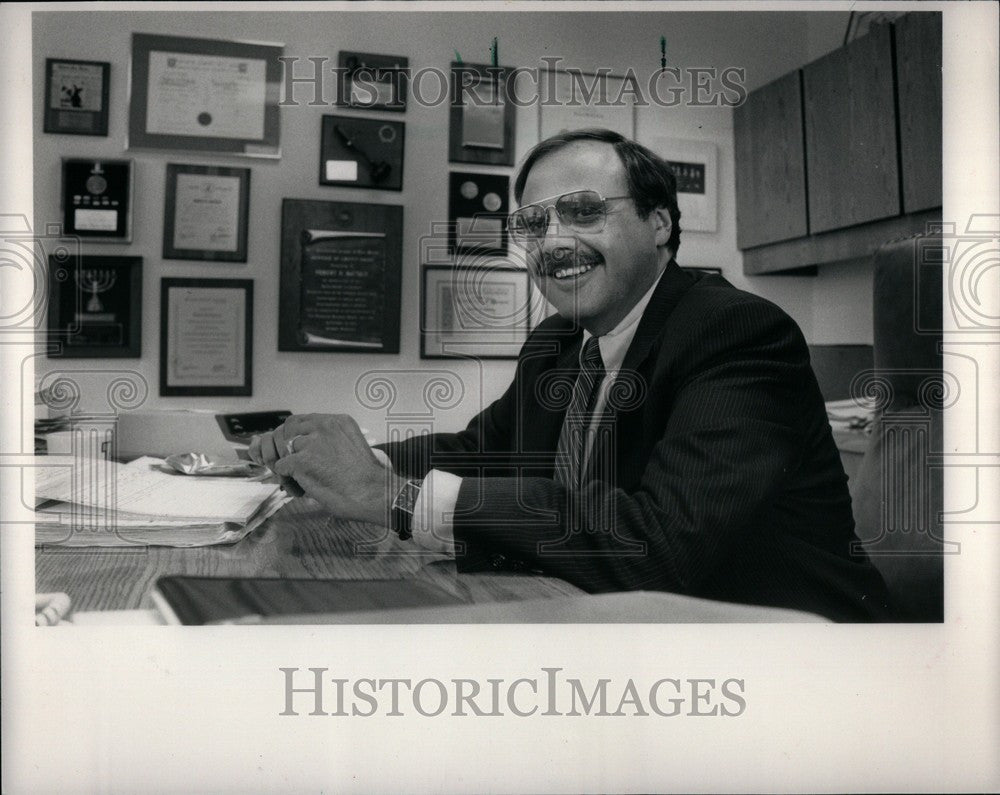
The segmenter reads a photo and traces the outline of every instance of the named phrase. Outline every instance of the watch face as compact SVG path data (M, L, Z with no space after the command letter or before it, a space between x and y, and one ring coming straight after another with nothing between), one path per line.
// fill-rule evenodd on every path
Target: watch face
M421 489L421 481L409 480L404 486L395 499L393 507L409 514L412 514Z

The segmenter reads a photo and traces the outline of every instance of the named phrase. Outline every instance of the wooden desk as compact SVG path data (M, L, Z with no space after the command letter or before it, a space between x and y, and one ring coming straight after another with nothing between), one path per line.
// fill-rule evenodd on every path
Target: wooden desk
M170 574L213 576L241 576L349 579L382 579L413 578L431 582L468 603L528 600L581 594L580 589L560 579L504 573L458 574L453 561L440 554L423 552L413 543L400 542L390 531L357 523L331 523L329 516L313 501L302 498L289 503L253 533L234 545L184 549L163 547L85 548L40 547L36 549L36 592L65 592L71 597L74 611L151 608L147 595L159 577Z

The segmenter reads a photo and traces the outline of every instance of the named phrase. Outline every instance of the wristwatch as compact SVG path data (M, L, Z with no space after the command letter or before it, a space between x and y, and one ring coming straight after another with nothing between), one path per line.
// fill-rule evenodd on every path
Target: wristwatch
M422 484L422 480L410 479L405 483L392 502L391 511L391 526L393 531L397 533L401 540L407 540L412 536L411 525L414 508L420 493Z

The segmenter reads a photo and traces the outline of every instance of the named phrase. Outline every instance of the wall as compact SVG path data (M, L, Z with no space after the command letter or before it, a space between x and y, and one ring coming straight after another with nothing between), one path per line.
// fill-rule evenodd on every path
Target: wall
M321 116L338 108L309 106L310 86L295 89L300 105L282 109L282 158L275 161L126 150L130 35L139 32L284 42L286 56L335 58L341 49L408 55L411 68L447 67L456 49L467 62L486 62L492 36L499 37L502 64L534 67L542 56L561 56L565 64L587 70L606 66L619 73L631 67L644 76L659 66L659 36L667 35L669 65L746 68L748 89L759 86L810 60L846 22L846 14L762 13L435 13L335 12L262 13L52 12L34 14L33 47L35 130L40 131L45 57L65 57L112 62L110 134L107 138L36 134L34 141L35 229L59 218L59 157L135 158L134 242L127 246L88 244L87 253L142 255L144 262L142 359L64 363L79 366L136 370L151 385L146 407L197 407L230 410L288 408L296 412L341 410L355 414L378 435L379 416L358 406L353 389L360 375L375 368L434 369L442 364L419 359L419 237L433 222L447 217L447 170L466 170L469 166L447 163L447 106L421 107L412 102L403 116L407 128L403 193L322 187L317 184L318 141ZM277 353L280 204L283 197L404 204L402 338L400 355ZM254 394L251 398L158 398L159 282L163 276L251 278L255 279ZM719 223L717 233L684 233L678 258L682 264L720 267L734 284L774 300L797 320L810 342L855 342L841 322L829 323L846 304L854 306L856 277L744 277L735 239L732 116L729 107L650 107L637 109L637 137L660 134L715 142L719 156ZM252 168L250 251L247 264L211 264L160 259L166 162L245 165ZM465 382L465 397L439 422L449 428L463 422L507 386L514 367L511 362L457 363L448 365ZM517 109L517 158L537 141L537 108ZM38 372L66 365L39 359ZM512 174L513 168L482 168ZM325 99L333 99L332 80Z

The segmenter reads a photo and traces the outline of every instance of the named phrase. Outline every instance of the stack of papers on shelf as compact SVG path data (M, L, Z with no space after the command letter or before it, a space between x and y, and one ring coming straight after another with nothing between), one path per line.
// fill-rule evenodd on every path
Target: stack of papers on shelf
M64 546L119 546L146 545L193 547L236 542L254 530L290 498L274 484L172 474L160 468L162 461L143 457L126 465L101 460L51 456L35 458L36 498L36 543Z
M876 401L872 398L850 398L842 400L829 401L825 404L831 428L835 430L846 430L869 431L876 411Z

